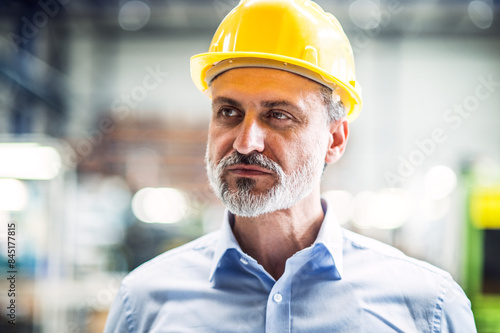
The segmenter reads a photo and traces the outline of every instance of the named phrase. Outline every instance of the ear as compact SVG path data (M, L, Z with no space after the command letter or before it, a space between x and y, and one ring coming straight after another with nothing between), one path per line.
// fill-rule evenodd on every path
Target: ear
M347 142L349 130L348 122L346 118L342 118L334 122L332 122L328 125L329 133L329 138L328 147L325 158L325 162L328 164L332 164L339 160L343 153L345 149Z

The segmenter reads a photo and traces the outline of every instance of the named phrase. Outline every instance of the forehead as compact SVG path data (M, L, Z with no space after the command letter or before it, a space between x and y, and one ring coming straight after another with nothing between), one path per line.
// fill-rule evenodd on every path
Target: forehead
M302 76L281 70L265 68L235 68L221 74L212 81L211 86L212 99L220 96L245 99L251 98L266 99L285 99L293 103L301 104L321 101L321 85Z

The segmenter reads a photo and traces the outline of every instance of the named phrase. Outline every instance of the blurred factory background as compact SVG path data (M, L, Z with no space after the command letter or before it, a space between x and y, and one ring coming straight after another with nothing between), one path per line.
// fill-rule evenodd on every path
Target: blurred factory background
M203 163L211 101L196 90L189 76L189 57L205 51L219 22L237 4L237 0L87 0L1 0L0 5L0 264L0 331L8 330L9 260L15 259L16 279L16 332L101 332L107 313L123 275L158 254L220 227L224 208L209 191ZM326 169L323 182L324 195L332 198L342 226L393 245L410 255L448 270L466 291L471 300L480 332L500 332L500 0L317 0L322 7L338 17L352 43L365 103L360 117L351 125L350 141L342 161ZM15 258L9 255L8 234L15 230Z

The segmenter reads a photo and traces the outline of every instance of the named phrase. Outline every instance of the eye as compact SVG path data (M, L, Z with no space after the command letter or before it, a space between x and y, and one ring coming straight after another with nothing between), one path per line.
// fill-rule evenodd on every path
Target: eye
M230 108L222 108L219 112L222 116L227 117L235 117L239 115L238 111L234 109Z
M276 111L272 111L270 114L271 117L275 119L282 120L290 119L290 117L289 116L282 112Z

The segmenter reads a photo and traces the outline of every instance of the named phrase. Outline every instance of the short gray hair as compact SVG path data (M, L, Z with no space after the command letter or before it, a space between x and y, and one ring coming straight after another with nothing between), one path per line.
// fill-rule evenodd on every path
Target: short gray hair
M320 94L322 98L326 108L327 112L327 122L329 123L334 122L346 116L346 111L342 101L336 101L333 97L333 93L332 89L323 85L320 85Z

